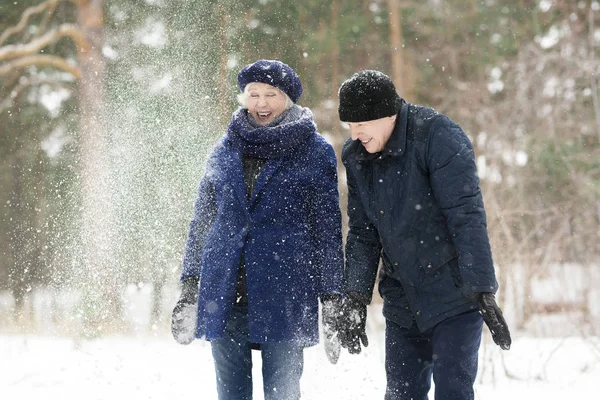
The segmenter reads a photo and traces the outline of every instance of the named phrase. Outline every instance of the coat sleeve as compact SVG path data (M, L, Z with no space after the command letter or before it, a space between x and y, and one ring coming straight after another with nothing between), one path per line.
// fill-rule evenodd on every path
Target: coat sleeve
M347 209L349 230L347 235L345 248L346 258L346 265L344 279L345 292L358 292L364 295L370 301L372 296L381 254L382 247L380 243L378 231L366 214L359 192L356 180L346 161L345 162L348 193L348 205Z
M460 127L445 116L440 116L433 122L429 135L428 153L426 157L433 193L446 219L452 242L458 254L459 271L463 282L463 291L467 296L475 292L497 292L498 286L495 275L487 229L486 215L478 178L473 148L469 139Z
M205 240L217 213L216 193L215 188L207 172L202 179L199 185L198 192L194 207L194 214L189 227L189 232L185 249L182 268L181 279L190 276L200 276L201 268L201 261Z
M337 173L337 159L332 146L324 141L320 145L319 150L315 152L316 158L316 173L314 177L310 208L311 212L311 230L317 249L316 255L319 284L319 295L330 293L341 292L341 288L343 276L343 259L341 221Z

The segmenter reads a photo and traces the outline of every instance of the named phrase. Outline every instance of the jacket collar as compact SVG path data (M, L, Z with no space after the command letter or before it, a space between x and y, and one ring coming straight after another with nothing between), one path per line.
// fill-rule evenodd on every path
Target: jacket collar
M363 146L358 146L357 160L371 160L393 156L400 156L405 153L407 136L408 112L408 104L402 99L401 107L396 119L395 125L391 135L381 152L375 153L368 153Z

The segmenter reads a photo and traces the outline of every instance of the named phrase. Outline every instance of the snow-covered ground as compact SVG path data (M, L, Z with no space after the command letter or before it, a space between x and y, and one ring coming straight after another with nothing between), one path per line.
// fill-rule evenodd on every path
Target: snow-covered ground
M113 337L77 342L71 339L36 335L6 334L0 335L0 396L1 400L56 399L64 400L145 399L216 399L216 395L210 345L199 340L188 346L180 346L163 333L155 336ZM476 387L476 399L496 400L539 399L596 399L598 395L597 385L600 378L600 340L596 338L565 338L557 339L522 337L517 336L510 351L502 352L486 338L481 353L481 363L479 377ZM321 345L305 350L305 370L302 380L302 399L383 399L385 379L381 346L383 334L370 332L371 346L359 355L351 356L344 352L337 365L329 365ZM259 352L254 352L254 399L262 400Z
M128 335L111 335L92 340L79 340L68 337L78 330L72 317L77 295L67 292L55 294L39 290L32 296L30 302L33 318L28 325L21 325L13 319L14 302L7 293L0 293L0 400L97 400L174 399L205 400L216 399L215 379L209 343L198 340L188 346L180 346L169 336L169 316L178 295L176 288L167 288L161 324L152 325L149 318L151 290L148 286L127 287L124 296L124 319L131 328ZM597 312L581 315L580 311L534 316L518 331L508 308L509 326L513 329L513 345L510 351L504 352L494 345L486 328L480 353L480 366L476 388L476 399L498 400L542 399L546 400L597 399L600 379L600 342ZM384 355L384 323L379 302L369 306L367 326L370 344L361 354L352 356L343 350L338 364L332 365L327 361L322 344L305 350L305 369L301 383L303 400L383 399L385 388ZM263 400L260 353L254 352L254 400Z

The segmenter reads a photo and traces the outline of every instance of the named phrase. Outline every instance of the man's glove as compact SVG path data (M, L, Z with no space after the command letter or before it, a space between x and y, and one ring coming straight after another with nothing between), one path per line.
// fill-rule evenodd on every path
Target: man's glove
M491 332L494 342L504 350L509 350L512 342L510 332L501 310L496 303L494 293L480 292L474 293L473 297L479 306L479 310L483 317L486 324Z
M364 347L368 347L368 339L366 333L366 324L368 299L366 295L355 292L351 292L345 294L341 309L341 313L338 324L339 340L342 347L347 348L350 354L359 354L361 351L361 342Z
M338 360L340 352L340 344L338 334L338 323L341 310L342 298L340 294L334 293L326 294L321 297L322 307L322 322L324 338L324 345L326 354L328 359L332 364L336 364Z
M172 315L171 328L173 336L178 343L186 345L191 343L195 338L197 324L198 302L198 291L199 277L195 276L190 276L182 278L182 291L179 299L173 311Z

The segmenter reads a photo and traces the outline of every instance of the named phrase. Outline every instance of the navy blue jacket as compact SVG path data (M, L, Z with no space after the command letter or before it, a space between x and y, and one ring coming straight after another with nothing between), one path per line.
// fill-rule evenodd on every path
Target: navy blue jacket
M245 261L250 341L254 343L293 342L306 346L318 343L318 297L325 293L340 292L343 278L343 260L340 210L337 183L337 163L334 150L316 130L310 111L306 108L298 121L273 128L264 128L260 132L281 138L287 145L293 136L297 139L286 153L267 160L258 177L251 198L247 198L240 150L232 140L233 135L227 135L218 143L207 161L206 172L200 184L183 263L182 276L200 276L197 337L204 337L209 340L221 337L234 302L237 275L242 253ZM242 129L243 112L235 113L231 128ZM296 135L300 129L303 135Z
M475 308L477 304L468 296L475 292L497 292L497 286L486 224L486 216L480 190L473 149L469 139L458 125L445 116L431 109L403 102L390 138L380 153L369 155L359 141L347 140L341 156L347 172L349 229L346 246L345 290L363 293L371 298L380 258L383 262L380 274L379 291L384 301L384 316L405 327L409 327L414 319L422 332L447 318Z

